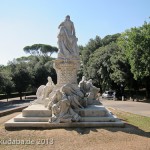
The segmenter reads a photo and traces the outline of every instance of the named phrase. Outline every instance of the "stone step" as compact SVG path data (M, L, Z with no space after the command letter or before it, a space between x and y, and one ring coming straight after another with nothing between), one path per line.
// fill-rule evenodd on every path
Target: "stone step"
M104 106L100 105L89 105L87 108L75 110L81 117L104 117L108 116L108 112L106 108ZM51 117L51 111L46 108L45 107L45 106L38 104L34 104L36 105L31 105L22 111L23 115L23 117Z
M19 127L22 128L55 128L76 127L74 128L79 127L124 127L124 122L118 120L117 122L81 122L65 123L56 123L40 122L14 122L14 119L12 119L10 120L5 123L5 127L6 129Z
M25 117L51 117L51 111L46 108L45 107L44 105L36 104L35 105L31 105L22 111L22 116Z
M80 122L115 122L116 120L116 118L112 117L81 117Z
M49 117L26 117L22 116L22 114L17 115L19 116L14 117L14 122L49 122L47 121L51 118ZM115 120L117 119L112 116L108 117L81 117L80 122L112 122L117 121Z
M108 116L108 111L104 106L100 105L90 105L86 108L74 110L82 117L104 117Z
M49 117L25 117L21 114L20 114L14 118L14 122L49 122L47 121L51 118Z

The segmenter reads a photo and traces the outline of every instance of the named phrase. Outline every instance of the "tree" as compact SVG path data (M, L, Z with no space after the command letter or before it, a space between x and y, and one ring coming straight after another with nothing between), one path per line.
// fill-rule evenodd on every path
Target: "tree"
M109 43L115 42L115 44L118 38L119 38L121 34L119 33L111 35L109 35L105 36L102 40L103 47L104 46L111 44Z
M110 77L113 71L111 68L112 64L111 63L111 57L114 53L116 49L116 44L114 43L112 43L104 47L101 47L94 52L91 56L89 60L87 69L88 71L89 78L92 78L95 83L96 84L98 85L102 92L107 89L107 90L112 89L113 81Z
M7 102L8 100L8 99L12 91L14 85L11 77L11 73L8 67L3 67L2 69L1 67L0 74L0 83L1 87L0 85L0 91L5 94L6 94L7 98Z
M4 81L4 85L3 83L2 89L3 93L5 93L7 97L7 102L9 97L10 96L14 85L12 79L11 81L11 77L5 76Z
M58 48L54 47L50 45L42 44L35 44L33 45L24 47L24 49L23 49L26 53L30 53L32 55L39 55L37 56L42 55L47 56L49 54L50 57L53 53L58 51Z
M105 90L106 89L112 88L118 83L114 82L113 78L111 78L113 71L111 67L113 62L111 62L111 58L115 52L118 48L116 44L115 44L117 40L120 35L118 32L117 34L105 36L102 40L99 36L94 37L96 38L94 39L90 39L88 43L85 47L82 48L82 54L83 70L83 74L89 78L92 78L94 83L95 84L100 88L101 92Z
M13 71L12 76L12 80L14 83L16 90L19 92L20 100L22 100L22 92L25 92L27 88L31 82L31 77L30 73L26 67L26 66L22 64L16 65L17 64L12 64L12 66L10 66L14 68L11 68Z
M0 71L0 91L2 94L3 90L2 88L4 84L4 77L2 73Z
M89 41L85 47L85 49L89 50L90 52L91 53L92 53L97 49L102 46L102 41L100 37L98 36L96 36L95 39L90 39Z
M95 39L90 39L86 46L84 47L80 47L81 49L81 57L83 65L83 73L86 77L87 75L87 68L86 70L87 66L87 65L90 55L94 53L95 50L102 46L102 41L100 37L98 36L96 36Z
M150 23L145 22L141 27L137 27L129 29L131 30L126 30L121 36L118 41L119 46L123 49L125 50L127 59L129 60L129 63L131 67L131 72L133 73L135 80L143 80L144 84L145 82L145 87L147 92L146 96L149 97L150 87Z

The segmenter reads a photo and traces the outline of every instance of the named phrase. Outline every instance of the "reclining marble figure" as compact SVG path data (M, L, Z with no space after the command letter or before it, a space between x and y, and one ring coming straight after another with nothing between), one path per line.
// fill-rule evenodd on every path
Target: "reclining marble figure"
M49 108L52 112L52 116L49 121L50 122L60 123L61 122L75 122L80 121L80 117L76 110L79 109L86 107L87 107L89 98L92 98L89 100L95 100L95 94L98 93L98 88L96 88L93 85L91 82L91 80L87 81L86 81L84 86L86 90L87 89L90 89L85 94L81 91L79 86L77 87L71 84L67 84L61 87L61 89L56 91L56 92L52 98L50 100L48 106L48 110ZM96 89L96 91L95 93L94 91L93 93L93 88L94 90ZM92 103L93 102L89 103L92 104Z

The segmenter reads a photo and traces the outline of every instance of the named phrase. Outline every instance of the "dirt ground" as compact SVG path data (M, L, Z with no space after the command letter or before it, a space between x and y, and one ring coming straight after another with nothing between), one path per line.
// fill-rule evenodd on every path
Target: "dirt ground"
M31 150L35 149L38 150L42 149L45 150L99 150L150 150L150 133L144 131L134 126L126 124L125 128L78 128L56 129L45 129L47 130L40 129L36 130L32 129L28 130L27 129L13 130L5 130L4 126L4 122L5 122L18 114L19 113L13 113L13 114L5 116L0 118L0 150L21 150L19 149L26 150L26 149ZM18 139L18 144L17 142Z

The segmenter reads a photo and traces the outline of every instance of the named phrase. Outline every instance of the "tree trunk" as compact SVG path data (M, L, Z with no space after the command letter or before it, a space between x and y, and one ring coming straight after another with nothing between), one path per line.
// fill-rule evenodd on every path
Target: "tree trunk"
M150 82L149 84L150 81L148 77L146 80L146 98L150 98Z
M150 98L150 88L149 90L150 87L148 86L146 86L146 98Z
M7 103L8 101L8 94L7 96Z
M103 90L102 92L102 87L100 83L99 82L100 94L101 96L102 94Z
M20 100L22 100L22 92L19 93Z

